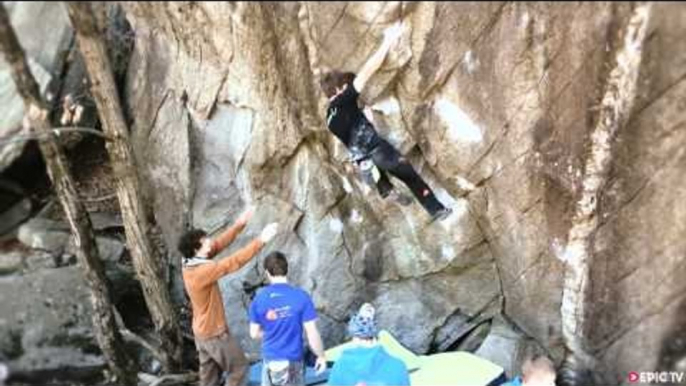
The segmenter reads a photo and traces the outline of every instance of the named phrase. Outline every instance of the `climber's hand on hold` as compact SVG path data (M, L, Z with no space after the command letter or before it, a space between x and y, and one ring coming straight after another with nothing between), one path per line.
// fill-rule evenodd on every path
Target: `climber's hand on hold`
M353 87L361 94L369 80L372 76L382 65L390 49L399 39L405 29L403 23L396 23L384 31L384 38L382 44L376 51L365 63L357 73L357 75L353 81Z
M253 213L253 209L252 207L248 207L238 218L236 221L236 225L238 225L245 226L252 217Z
M268 225L262 230L262 231L260 235L260 239L263 243L267 243L273 239L277 233L278 229L278 223L272 223Z
M388 28L384 32L384 43L390 46L397 42L405 31L405 25L400 22L394 24Z

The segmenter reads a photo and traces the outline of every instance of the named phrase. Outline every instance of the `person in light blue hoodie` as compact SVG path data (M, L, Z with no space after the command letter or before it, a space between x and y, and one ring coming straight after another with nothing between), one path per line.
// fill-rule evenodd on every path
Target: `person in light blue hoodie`
M327 385L336 386L410 386L409 373L404 362L388 353L377 341L377 328L375 318L375 309L371 304L365 303L350 321L348 327L349 332L355 345L343 352L332 368Z

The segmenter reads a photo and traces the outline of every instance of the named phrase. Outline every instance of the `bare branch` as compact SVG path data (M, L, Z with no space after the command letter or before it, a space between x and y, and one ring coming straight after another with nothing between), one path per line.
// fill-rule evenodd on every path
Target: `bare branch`
M81 197L81 201L84 202L100 202L109 200L117 197L117 193L111 193L113 194L108 194L103 196L95 197Z
M102 132L93 128L81 127L59 127L57 128L53 128L48 132L39 133L27 135L15 135L5 139L0 139L0 145L18 142L36 140L42 140L51 139L64 133L76 132L95 135L105 139L106 140L110 140L110 138Z
M166 357L161 353L159 349L145 339L129 330L124 323L120 313L113 306L113 310L118 327L122 337L126 340L137 344L149 351L154 358L162 363L163 363Z

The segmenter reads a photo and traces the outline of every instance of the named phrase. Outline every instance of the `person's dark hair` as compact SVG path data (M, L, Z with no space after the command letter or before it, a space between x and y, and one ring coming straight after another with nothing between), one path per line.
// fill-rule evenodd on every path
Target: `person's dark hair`
M351 72L344 72L333 70L335 71L326 72L322 77L320 81L320 85L322 90L327 97L328 98L336 94L336 88L340 88L347 84L351 85L355 78L355 74Z
M272 276L286 276L288 272L288 263L286 258L284 254L278 251L274 251L269 254L265 259L263 265L265 270Z
M196 250L201 247L201 240L208 235L204 230L194 228L184 233L180 238L178 244L178 249L181 254L186 258L191 258L195 256Z

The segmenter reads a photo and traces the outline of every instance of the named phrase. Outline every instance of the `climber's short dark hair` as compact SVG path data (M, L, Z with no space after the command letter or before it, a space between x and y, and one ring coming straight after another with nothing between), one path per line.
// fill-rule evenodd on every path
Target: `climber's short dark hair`
M265 270L272 276L286 276L288 272L288 263L286 258L284 254L278 251L274 251L269 254L265 259L263 265Z
M194 257L196 252L202 245L201 240L208 235L204 230L200 229L193 228L185 232L180 238L178 244L178 251L186 258L190 258Z
M321 88L325 95L329 98L336 94L336 88L340 88L347 84L351 85L354 80L356 75L352 72L343 72L335 70L324 73L320 81Z

